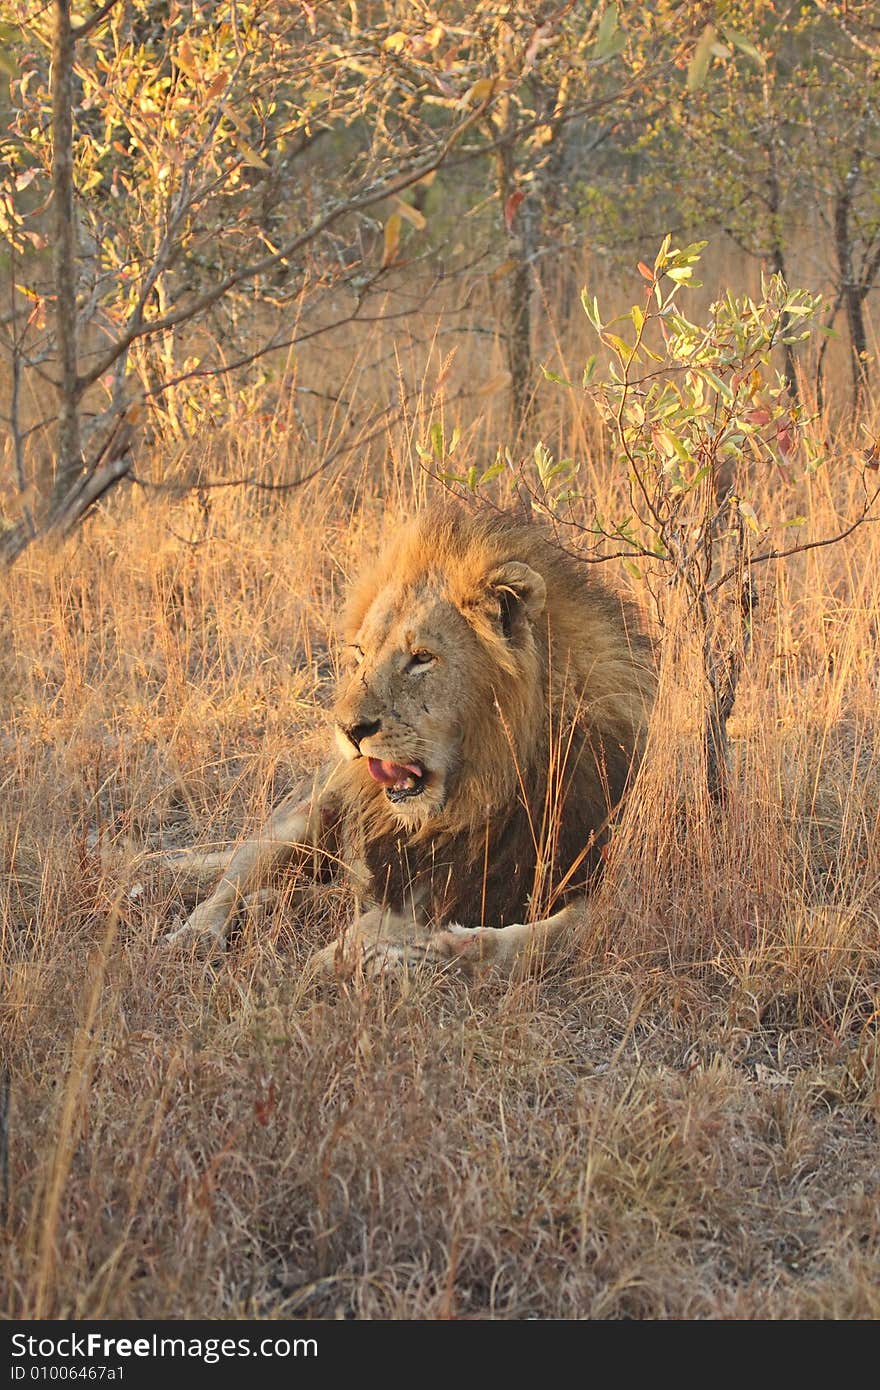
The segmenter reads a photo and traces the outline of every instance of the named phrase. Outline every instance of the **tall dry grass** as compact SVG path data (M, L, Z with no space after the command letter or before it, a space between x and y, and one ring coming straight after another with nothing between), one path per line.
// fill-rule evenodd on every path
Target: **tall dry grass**
M33 548L2 582L0 817L0 1037L10 1084L0 1190L0 1309L9 1317L876 1317L880 1311L878 983L880 976L880 753L878 746L880 531L866 525L849 541L764 571L754 646L736 705L734 791L723 815L705 804L698 767L700 688L688 642L666 663L649 756L573 958L542 979L511 985L436 977L317 993L301 985L301 965L351 911L345 889L298 890L253 909L224 961L213 970L165 951L161 935L192 898L160 858L162 849L231 841L255 826L288 784L321 755L336 658L331 619L352 568L434 488L415 451L437 417L462 431L457 461L487 462L505 439L504 394L469 395L501 370L497 343L464 340L453 361L428 324L410 347L374 327L351 371L320 357L235 408L230 428L209 427L138 462L144 477L198 465L205 475L288 477L356 436L369 402L404 401L382 437L346 455L307 487L273 497L233 488L184 497L139 490L113 501L65 548ZM588 488L607 510L613 486L590 414L550 386L534 428L557 453L588 459ZM803 495L810 535L831 533L849 506L860 434L829 417L835 466ZM547 329L547 360L575 368L579 344L564 325ZM778 508L770 476L758 488L762 516ZM309 394L332 381L344 404Z

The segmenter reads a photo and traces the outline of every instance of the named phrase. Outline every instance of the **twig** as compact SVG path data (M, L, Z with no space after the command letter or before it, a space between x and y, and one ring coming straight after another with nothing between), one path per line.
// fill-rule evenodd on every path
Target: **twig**
M85 38L103 21L118 2L118 0L105 0L104 4L86 20L72 28L72 36L75 42Z
M358 197L342 201L314 220L309 227L277 251L232 272L191 303L172 310L158 319L142 322L133 314L124 333L78 381L77 388L80 395L106 372L136 339L161 332L193 318L220 300L233 288L244 280L260 276L294 255L342 218L401 193L441 166L463 134L482 117L490 103L491 98L482 103L452 131L448 138L429 160L421 161L399 176L368 189Z
M750 557L749 562L752 566L770 561L775 561L816 549L835 544L845 539L863 524L880 518L871 517L870 514L880 495L880 484L868 500L867 499L859 516L850 524L837 534L814 541L805 542L783 550L772 550ZM707 593L712 594L716 592L736 575L738 567L734 566L726 571L708 587Z

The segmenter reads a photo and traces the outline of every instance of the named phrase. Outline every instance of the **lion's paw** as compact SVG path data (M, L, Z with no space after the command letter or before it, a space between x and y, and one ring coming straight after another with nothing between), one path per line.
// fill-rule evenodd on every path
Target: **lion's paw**
M221 952L225 943L227 923L225 913L220 920L202 910L208 904L202 904L183 922L177 919L172 930L164 934L162 940L165 945L177 948L196 947L201 953Z
M455 923L431 936L427 944L427 951L434 960L443 963L453 963L470 970L501 963L504 958L502 932L491 928L470 928Z

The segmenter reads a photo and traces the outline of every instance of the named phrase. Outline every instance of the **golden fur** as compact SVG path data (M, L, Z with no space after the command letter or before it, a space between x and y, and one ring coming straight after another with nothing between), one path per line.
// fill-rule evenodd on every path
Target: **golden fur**
M519 956L527 939L524 923L563 920L545 915L585 893L598 869L609 820L639 758L655 684L649 646L630 608L595 576L595 568L562 550L543 526L489 510L446 505L401 525L351 592L340 633L351 662L339 685L333 716L341 762L322 770L313 785L285 801L259 840L240 848L213 896L194 913L187 928L221 937L235 907L278 863L304 851L326 850L327 862L357 863L360 892L375 905L353 937L368 948L378 942L395 959L438 955Z

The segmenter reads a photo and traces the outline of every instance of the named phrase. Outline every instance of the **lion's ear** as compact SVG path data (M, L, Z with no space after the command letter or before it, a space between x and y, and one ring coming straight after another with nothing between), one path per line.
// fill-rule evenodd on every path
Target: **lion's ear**
M546 585L542 576L523 562L510 561L493 571L488 578L488 586L493 598L497 601L499 620L504 636L509 639L513 632L517 616L521 614L530 621L537 619L546 605Z

